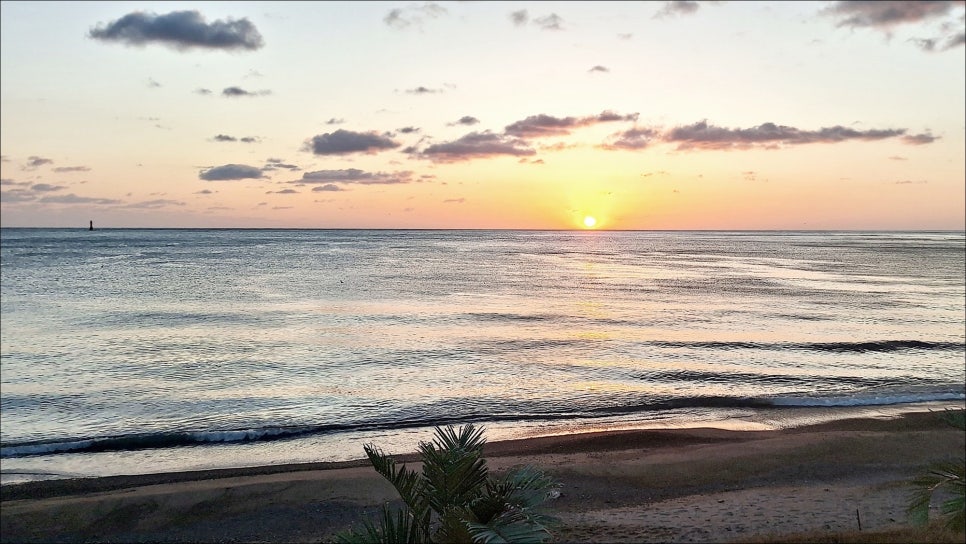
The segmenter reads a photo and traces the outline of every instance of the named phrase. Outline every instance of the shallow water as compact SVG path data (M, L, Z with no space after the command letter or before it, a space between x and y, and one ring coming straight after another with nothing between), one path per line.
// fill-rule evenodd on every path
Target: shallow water
M822 407L830 414L858 407L902 406L964 399L966 336L965 239L963 233L651 232L193 230L131 230L3 229L0 235L2 294L0 454L7 482L12 471L93 474L120 470L179 469L217 458L222 465L254 464L251 459L331 460L360 457L362 440L413 444L435 424L484 423L494 435L591 429L613 424L684 425L711 421L739 427L784 418L789 407Z

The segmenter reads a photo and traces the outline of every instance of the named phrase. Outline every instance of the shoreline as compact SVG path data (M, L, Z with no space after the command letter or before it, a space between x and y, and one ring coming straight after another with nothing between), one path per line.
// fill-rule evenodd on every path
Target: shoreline
M654 442L665 447L709 440L716 441L724 440L737 441L771 433L791 433L815 431L825 428L876 427L887 421L940 413L945 409L966 410L966 402L934 401L906 405L862 406L833 409L818 407L796 407L784 409L784 417L772 419L767 423L745 420L740 421L710 420L694 424L614 423L569 431L558 429L545 434L523 435L517 438L501 438L487 441L485 452L487 458L529 454L536 455L567 451L590 451L609 450L621 447L654 447ZM224 478L255 476L307 471L330 470L369 466L360 447L359 458L331 461L287 462L231 467L221 467L125 474L81 476L8 482L0 484L0 502L23 497L47 497L78 493L107 491L132 487ZM389 452L399 461L412 462L419 459L414 447L402 453ZM377 438L373 443L383 447Z
M556 539L565 542L645 542L722 541L755 535L855 529L857 517L866 531L908 526L904 512L908 495L907 482L931 461L962 455L966 434L940 420L934 412L910 412L890 418L853 418L776 430L728 430L711 428L620 430L489 442L484 452L491 470L497 473L517 464L533 464L563 483L561 495L550 507L563 520ZM3 542L144 541L194 542L247 541L280 542L318 542L376 512L384 502L396 500L395 491L363 460L65 480L50 480L0 486ZM414 460L416 455L401 455L396 460Z

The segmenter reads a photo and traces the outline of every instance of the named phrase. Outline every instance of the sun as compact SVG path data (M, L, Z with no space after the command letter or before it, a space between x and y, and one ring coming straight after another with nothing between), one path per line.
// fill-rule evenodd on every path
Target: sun
M592 228L597 224L597 220L592 216L585 216L583 220L583 223L586 228Z

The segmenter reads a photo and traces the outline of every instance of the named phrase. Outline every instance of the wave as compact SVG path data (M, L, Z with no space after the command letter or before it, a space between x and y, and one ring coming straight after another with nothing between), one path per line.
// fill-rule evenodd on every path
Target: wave
M0 444L0 458L13 458L57 454L114 452L281 440L313 435L389 430L397 430L472 423L527 421L583 420L685 409L775 409L795 407L851 407L878 406L945 401L963 401L966 397L963 392L931 392L933 393L872 394L861 396L821 397L742 397L710 396L660 400L653 402L607 406L575 411L523 411L499 414L470 413L442 418L419 417L393 421L320 425L286 426L228 430L184 431L131 434L118 436Z
M910 350L966 351L966 343L948 342L931 342L915 340L884 340L882 341L850 342L826 342L780 343L733 342L715 341L654 341L649 344L659 347L672 348L687 348L731 350L744 349L779 350L781 351L794 350L847 353L880 352L890 352Z

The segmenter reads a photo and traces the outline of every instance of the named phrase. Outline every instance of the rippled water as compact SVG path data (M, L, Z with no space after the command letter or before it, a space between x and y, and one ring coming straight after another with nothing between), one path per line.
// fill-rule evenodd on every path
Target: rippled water
M310 440L326 460L325 443L364 433L404 433L438 424L473 421L495 426L589 426L616 421L724 419L791 406L852 407L963 399L966 302L964 233L620 232L218 230L129 230L3 229L0 244L2 280L2 413L0 433L4 471L81 462L91 472L133 452L150 450L164 457L198 456L197 447L216 442L284 451L296 440ZM242 451L230 463L246 462Z

